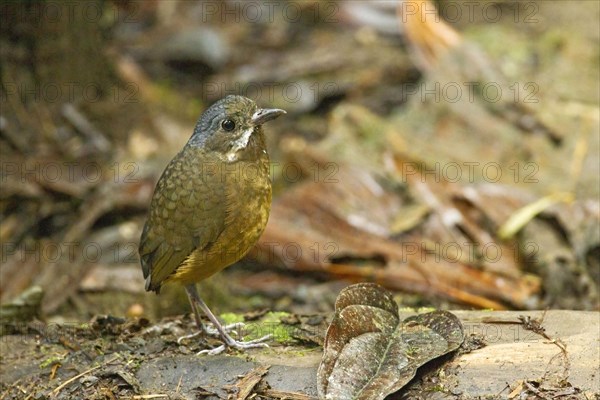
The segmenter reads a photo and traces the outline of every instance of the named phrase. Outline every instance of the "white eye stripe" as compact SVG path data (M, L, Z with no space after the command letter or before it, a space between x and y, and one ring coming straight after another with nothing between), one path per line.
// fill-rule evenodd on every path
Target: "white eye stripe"
M246 147L248 143L249 139L252 134L254 130L254 127L250 127L243 132L239 139L235 140L232 144L232 149L238 150Z
M249 127L251 128L246 129L239 138L231 143L231 147L227 155L227 159L232 162L236 157L236 153L240 150L244 149L248 144L250 138L254 130L254 127Z

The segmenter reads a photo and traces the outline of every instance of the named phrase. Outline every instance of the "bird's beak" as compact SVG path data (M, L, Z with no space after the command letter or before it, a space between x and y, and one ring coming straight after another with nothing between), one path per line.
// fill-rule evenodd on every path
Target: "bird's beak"
M281 115L286 114L286 111L281 109L259 109L252 115L252 121L253 125L257 126L261 125L266 122L275 119Z

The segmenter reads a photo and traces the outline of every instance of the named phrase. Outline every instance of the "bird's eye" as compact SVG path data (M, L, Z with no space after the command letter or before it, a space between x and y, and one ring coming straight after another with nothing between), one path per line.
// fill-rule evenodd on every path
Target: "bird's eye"
M221 124L222 128L226 131L231 131L235 129L235 122L229 119L224 119Z

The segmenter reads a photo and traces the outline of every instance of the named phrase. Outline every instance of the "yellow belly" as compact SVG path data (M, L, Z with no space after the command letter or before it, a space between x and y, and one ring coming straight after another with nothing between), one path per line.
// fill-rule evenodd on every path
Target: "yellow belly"
M267 172L253 181L250 188L243 182L231 182L228 188L227 215L224 229L216 241L205 248L193 251L167 280L184 284L196 283L209 277L243 258L256 243L265 229L269 215L271 203L271 189L270 178Z
M167 280L168 281L179 282L185 285L201 281L209 277L243 258L258 240L266 225L267 213L265 220L260 227L255 225L253 233L247 234L242 238L238 231L238 240L232 235L226 235L228 240L220 239L208 249L195 250Z

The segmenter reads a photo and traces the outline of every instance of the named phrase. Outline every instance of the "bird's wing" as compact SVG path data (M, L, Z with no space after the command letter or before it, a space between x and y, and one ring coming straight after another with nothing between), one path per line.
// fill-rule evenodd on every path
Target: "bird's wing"
M219 163L207 161L205 156L196 148L186 147L168 165L158 182L152 201L150 214L142 233L139 250L144 277L146 278L146 290L158 291L161 285L182 263L193 251L204 248L216 240L223 230L226 210L223 204L225 197L225 185L217 167Z

